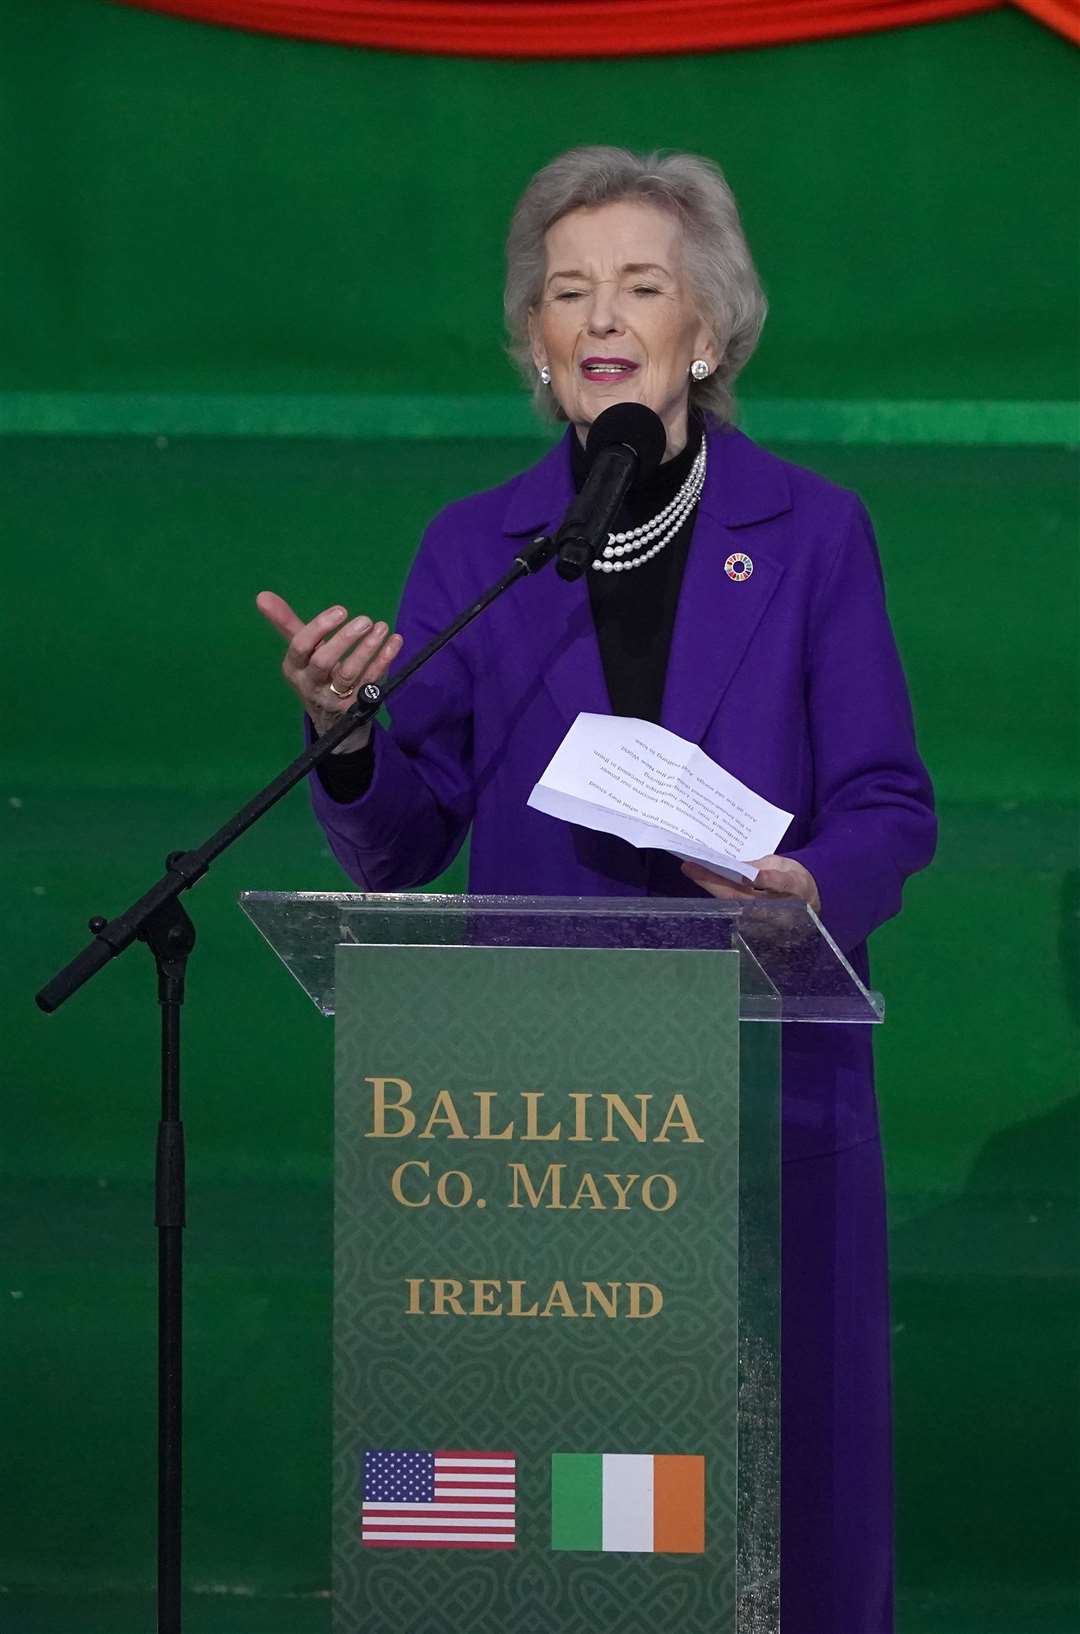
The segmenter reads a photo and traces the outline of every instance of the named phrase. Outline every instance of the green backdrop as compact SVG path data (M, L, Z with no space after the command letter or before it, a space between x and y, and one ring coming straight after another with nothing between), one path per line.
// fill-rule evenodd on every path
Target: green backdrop
M875 942L875 977L891 1003L878 1051L893 1213L901 1634L1051 1634L1077 1625L1073 1532L1080 1452L1075 1400L1080 874L1077 853L1078 488L1070 431L1078 392L1076 50L1020 13L785 49L646 61L503 63L396 57L214 30L89 0L0 0L0 515L5 545L4 876L8 1085L0 1149L6 1280L0 1287L6 1486L0 1560L0 1624L21 1634L148 1628L153 1538L153 1242L149 1186L156 1108L156 1020L150 959L135 949L52 1019L32 1010L31 992L84 941L87 915L121 908L174 846L194 843L296 747L297 718L277 676L277 639L251 608L264 584L311 610L335 599L390 610L422 524L444 501L520 470L544 445L500 349L500 240L514 198L535 166L574 140L685 147L718 157L739 195L773 310L742 390L745 426L773 448L861 492L875 518L925 751L942 800L941 857ZM232 906L240 887L329 888L343 883L298 791L196 891L185 1098L191 1153L188 1314L188 1572L192 1629L312 1631L328 1627L330 1033Z

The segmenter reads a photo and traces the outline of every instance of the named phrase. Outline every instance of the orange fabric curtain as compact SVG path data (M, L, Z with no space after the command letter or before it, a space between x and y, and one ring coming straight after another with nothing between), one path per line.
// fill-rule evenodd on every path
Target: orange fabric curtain
M938 21L998 7L1006 0L485 0L117 0L125 4L222 25L303 38L409 52L488 57L555 58L622 56L704 51L777 44ZM1024 9L1080 45L1080 0L1016 0Z

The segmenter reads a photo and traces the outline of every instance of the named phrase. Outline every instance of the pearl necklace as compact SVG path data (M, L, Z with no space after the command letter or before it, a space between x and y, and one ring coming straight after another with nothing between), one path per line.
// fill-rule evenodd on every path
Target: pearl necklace
M610 534L601 556L591 561L592 570L607 573L628 571L642 565L654 557L671 542L698 501L704 484L706 469L706 443L703 436L700 449L684 482L673 498L656 517L632 530Z

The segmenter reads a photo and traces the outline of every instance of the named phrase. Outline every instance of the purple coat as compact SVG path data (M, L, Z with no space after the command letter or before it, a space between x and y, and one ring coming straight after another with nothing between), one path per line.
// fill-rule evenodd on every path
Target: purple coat
M781 850L801 861L817 881L826 927L865 973L865 937L899 909L904 878L930 861L936 833L929 779L917 753L906 687L885 608L881 573L869 518L856 496L764 451L734 428L709 427L708 468L673 632L661 724L696 744L766 799L796 815ZM526 798L579 711L610 711L585 580L567 584L550 568L517 584L395 697L391 732L377 728L375 780L360 801L336 805L313 779L314 808L345 871L366 890L420 887L449 866L472 824L469 889L482 894L698 895L673 858L530 810ZM500 487L447 506L426 532L404 592L398 627L413 652L508 568L520 541L555 527L573 496L567 439L534 466ZM784 1157L839 1151L877 1133L868 1028L789 1027L785 1029ZM749 554L754 572L740 583L726 576L725 561L733 553Z
M899 908L903 881L933 855L935 826L929 781L915 749L908 697L886 612L879 563L869 520L857 497L760 449L733 428L708 431L708 471L677 611L661 723L704 749L739 779L796 816L782 848L814 874L827 927L864 974L866 936ZM892 1542L889 1335L884 1203L868 1026L788 1026L783 1029L781 1600L784 1634L888 1634L892 1627ZM392 731L378 730L374 780L361 800L340 806L315 782L314 804L336 854L353 879L372 891L416 887L442 872L472 825L470 889L482 893L597 895L696 895L673 859L532 811L526 797L578 712L610 709L584 580L566 585L550 568L516 586L394 698ZM532 468L501 487L452 505L431 523L406 588L398 626L414 651L508 568L519 542L558 524L573 493L566 440ZM725 561L735 553L752 558L753 574L739 583L726 577Z

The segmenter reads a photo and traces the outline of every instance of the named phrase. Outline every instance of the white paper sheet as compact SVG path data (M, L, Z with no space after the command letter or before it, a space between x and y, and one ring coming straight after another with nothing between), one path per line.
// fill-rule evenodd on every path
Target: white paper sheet
M775 853L793 815L769 803L718 765L698 747L655 724L632 718L580 713L529 797L528 806L552 816L623 838L636 847L663 849L684 860L698 860L725 877L753 882L758 872L747 860Z

